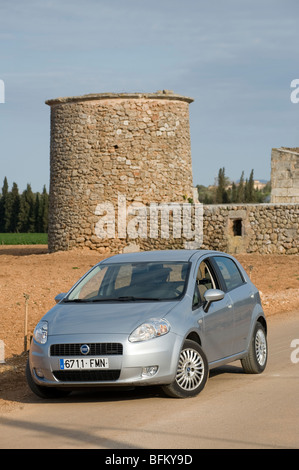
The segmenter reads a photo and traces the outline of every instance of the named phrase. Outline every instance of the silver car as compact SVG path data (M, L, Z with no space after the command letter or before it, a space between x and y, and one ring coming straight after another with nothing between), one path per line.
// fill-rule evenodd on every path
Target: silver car
M178 398L195 397L204 387L211 369L240 359L245 373L261 373L265 369L267 360L267 326L258 291L239 262L230 255L216 251L198 250L164 250L115 255L100 262L84 275L67 294L61 294L56 297L57 304L42 318L35 328L26 371L28 383L34 393L45 398L62 396L79 387L129 386L160 385L168 396Z

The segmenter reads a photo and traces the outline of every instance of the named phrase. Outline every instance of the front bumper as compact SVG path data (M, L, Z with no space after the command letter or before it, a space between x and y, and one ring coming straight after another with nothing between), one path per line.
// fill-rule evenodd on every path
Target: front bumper
M46 344L42 345L32 340L29 357L30 370L34 381L41 386L69 387L73 388L80 387L127 386L131 385L136 386L142 385L167 384L174 380L179 356L182 345L183 338L169 331L166 335L142 342L130 343L127 335L94 334L84 335L65 335L49 336ZM74 344L107 343L122 343L124 353L105 356L109 361L109 369L105 369L104 373L94 373L94 369L80 373L70 374L60 370L60 359L70 359L70 356L51 356L51 345L64 344ZM152 366L159 366L154 376L143 376L143 369ZM81 359L88 356L72 355L71 359Z

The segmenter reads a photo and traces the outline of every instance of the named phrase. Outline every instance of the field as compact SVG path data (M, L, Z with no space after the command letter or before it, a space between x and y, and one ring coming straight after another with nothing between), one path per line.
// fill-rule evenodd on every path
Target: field
M54 298L58 293L67 291L88 269L105 257L95 251L87 250L75 250L67 252L48 253L47 245L15 246L0 245L0 338L5 344L5 356L6 364L0 364L0 412L4 409L10 409L13 404L25 401L30 395L24 377L24 366L27 358L24 352L24 330L25 296L28 296L28 336L32 335L34 327L38 321L51 307L55 305ZM253 255L245 254L236 256L251 275L252 280L260 290L263 305L266 316L281 314L285 315L289 312L299 310L299 257L295 255Z
M48 237L47 233L0 233L0 244L3 245L47 245L48 241Z

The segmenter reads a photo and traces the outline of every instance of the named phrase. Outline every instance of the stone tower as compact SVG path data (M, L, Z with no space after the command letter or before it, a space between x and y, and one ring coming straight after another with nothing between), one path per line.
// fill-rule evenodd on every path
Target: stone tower
M284 147L277 149L272 149L271 158L271 203L299 203L299 148L285 148Z
M54 251L86 246L97 249L102 248L120 252L128 240L119 240L117 234L113 240L104 240L97 237L95 228L99 218L97 211L98 204L107 202L116 206L120 196L126 199L126 203L142 203L140 204L179 202L193 197L193 189L189 121L189 104L194 100L166 91L148 94L92 94L84 96L52 99L46 102L51 108L50 182L49 219L49 250Z

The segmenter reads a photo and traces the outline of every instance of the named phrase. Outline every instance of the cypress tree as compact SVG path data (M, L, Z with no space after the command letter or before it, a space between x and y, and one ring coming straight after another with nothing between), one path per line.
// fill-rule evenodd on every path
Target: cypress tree
M16 183L14 181L10 195L11 196L10 217L10 222L8 227L8 231L14 233L14 232L18 232L19 228L20 206L20 197L18 187Z
M40 214L41 220L40 225L42 234L43 233L47 233L48 231L48 201L49 197L47 192L46 190L46 186L44 185L40 203L41 209L41 216Z
M7 224L7 213L8 193L8 186L7 177L5 177L3 183L3 184L0 201L0 232L4 233L6 230L5 228Z
M244 202L245 197L244 196L244 177L244 170L241 175L241 176L237 189L237 200L236 202L240 203Z
M227 183L227 179L225 175L225 169L224 167L219 169L218 176L218 184L216 192L216 203L220 203L219 204L228 202L228 195L226 189Z
M247 195L248 202L253 202L255 201L254 186L254 171L252 168L248 182Z
M31 233L35 231L35 222L34 217L35 213L34 209L35 203L35 197L32 191L30 184L27 184L26 190L24 190L21 196L21 200L20 223L20 231L26 233Z

